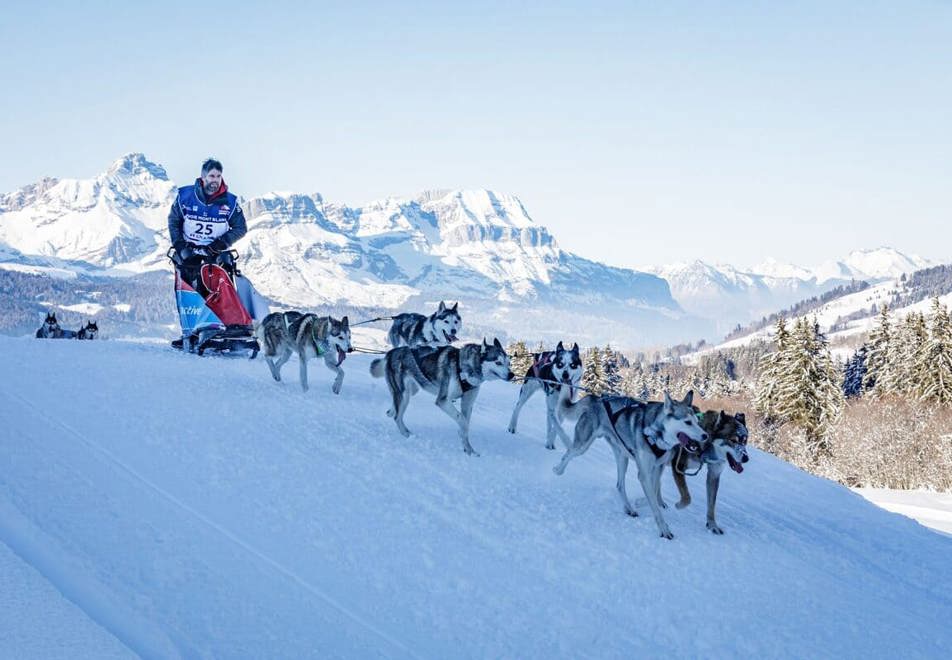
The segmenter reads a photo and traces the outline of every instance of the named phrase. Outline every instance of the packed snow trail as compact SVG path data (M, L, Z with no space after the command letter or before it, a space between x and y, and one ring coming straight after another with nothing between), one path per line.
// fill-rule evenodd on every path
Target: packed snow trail
M704 478L689 480L696 503L684 511L665 511L676 539L660 540L650 515L632 519L621 513L614 491L614 460L602 442L557 477L550 472L560 453L545 451L542 396L526 404L516 437L505 430L518 387L500 382L485 386L476 405L470 439L481 458L462 454L453 423L422 394L414 398L406 417L414 436L404 440L384 412L390 404L385 384L368 376L369 356L349 356L341 396L330 394L330 374L317 361L311 365L311 391L301 393L293 363L283 384L274 383L262 361L201 358L150 345L0 338L0 430L0 540L106 632L140 655L239 657L539 657L589 657L762 655L941 656L952 642L945 621L952 617L951 539L870 504L850 491L755 451L744 475L723 475L717 516L727 535L717 538L704 528ZM0 656L31 657L25 634L5 635L0 611ZM671 503L676 489L666 476L664 494ZM634 498L640 490L633 473L628 487Z

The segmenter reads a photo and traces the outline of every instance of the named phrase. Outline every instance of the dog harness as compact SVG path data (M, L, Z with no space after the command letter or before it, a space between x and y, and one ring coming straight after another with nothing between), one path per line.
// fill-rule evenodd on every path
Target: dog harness
M607 413L613 430L624 448L631 456L635 456L634 450L627 445L622 437L618 432L616 427L618 419L627 411L640 407L643 404L635 403L630 403L621 407L618 411L613 411L608 401L603 399L602 403ZM656 458L660 458L665 455L666 451L657 446L649 435L644 433L644 438L648 446Z
M539 379L541 368L551 363L554 356L554 352L543 352L538 355L531 368L535 377Z

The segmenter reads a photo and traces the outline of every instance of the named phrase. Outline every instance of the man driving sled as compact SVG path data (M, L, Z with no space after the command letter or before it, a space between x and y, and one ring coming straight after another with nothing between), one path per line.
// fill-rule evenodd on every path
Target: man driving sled
M168 227L174 253L170 256L183 280L194 290L202 290L202 265L215 264L234 274L235 289L241 304L254 321L260 320L269 313L267 306L246 278L237 273L230 247L246 233L246 222L236 196L229 191L222 177L223 168L220 161L210 158L202 164L201 175L192 185L180 187L168 215Z

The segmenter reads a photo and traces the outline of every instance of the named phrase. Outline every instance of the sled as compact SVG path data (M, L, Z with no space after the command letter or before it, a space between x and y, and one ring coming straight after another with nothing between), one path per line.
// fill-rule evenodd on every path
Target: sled
M219 255L209 256L210 261L184 262L174 257L171 249L167 255L174 265L175 281L175 298L183 338L171 342L174 348L201 355L210 351L217 354L256 356L260 348L254 333L252 317L240 301L235 286L237 252L229 252L231 259L218 259Z

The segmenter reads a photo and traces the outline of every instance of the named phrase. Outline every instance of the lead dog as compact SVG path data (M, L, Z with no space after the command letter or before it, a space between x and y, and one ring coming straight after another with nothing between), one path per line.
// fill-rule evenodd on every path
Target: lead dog
M566 418L577 419L573 443L553 471L560 476L571 460L587 451L597 437L605 438L615 455L617 474L616 489L627 515L638 516L627 495L625 481L629 459L635 461L643 491L653 513L660 535L670 540L674 536L663 517L658 497L661 470L672 458L674 448L680 446L691 452L699 452L708 435L700 427L692 407L693 393L689 391L683 401L675 401L665 392L664 402L645 402L626 397L610 396L586 396L576 403L570 403L570 386L562 384L558 408Z
M341 366L348 352L352 351L348 316L344 316L341 320L293 311L271 313L263 319L255 331L267 363L275 380L281 382L280 370L294 352L299 358L300 382L303 390L308 391L307 359L323 356L326 367L337 374L332 389L335 394L339 394L344 376Z
M571 440L562 427L556 413L559 397L560 383L565 382L573 388L578 386L584 371L577 342L571 349L565 349L561 340L554 351L533 354L533 363L525 374L525 381L520 389L519 398L513 411L508 429L509 433L515 433L520 412L525 403L537 392L541 390L545 392L547 409L546 422L546 449L555 449L554 439L557 434L567 449L571 444Z
M719 535L725 533L715 520L715 509L720 477L725 464L738 474L742 473L744 469L742 464L748 462L747 444L748 432L744 413L737 413L732 416L723 412L708 411L698 415L701 426L709 434L710 438L699 455L693 455L686 452L680 452L671 463L673 476L681 497L676 506L680 510L691 503L691 496L686 483L685 474L697 473L702 465L706 465L707 522L705 527L713 533Z
M436 396L435 404L457 423L464 453L478 456L469 442L469 427L472 411L482 383L489 379L512 380L513 376L509 366L509 358L498 339L489 345L484 339L482 344L466 344L461 347L422 348L400 347L390 350L385 357L372 361L370 372L376 378L385 377L392 397L392 407L386 414L393 418L401 434L409 438L410 432L403 420L410 398L422 389ZM461 400L459 412L452 403L457 399Z

